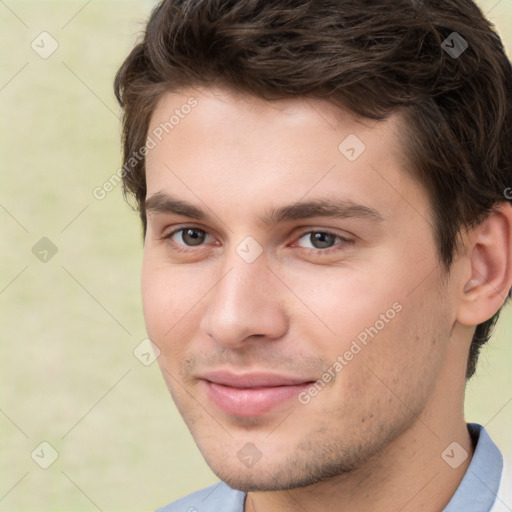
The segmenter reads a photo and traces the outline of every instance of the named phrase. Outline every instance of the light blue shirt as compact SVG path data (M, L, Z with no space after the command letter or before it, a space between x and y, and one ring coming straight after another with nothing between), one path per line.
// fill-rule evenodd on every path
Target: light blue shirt
M501 453L482 425L474 424L468 424L468 429L475 445L475 450L469 466L459 486L443 512L489 512L495 502L503 469L503 459ZM193 493L157 510L156 512L244 512L244 505L246 493L231 488L223 482L219 483Z

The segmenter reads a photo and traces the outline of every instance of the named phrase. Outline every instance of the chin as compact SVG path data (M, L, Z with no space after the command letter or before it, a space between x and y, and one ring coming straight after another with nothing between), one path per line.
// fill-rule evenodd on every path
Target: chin
M226 464L226 458L216 458L212 461L205 457L207 463L216 476L232 488L245 492L258 492L281 491L306 487L351 473L360 466L353 460L336 460L324 461L322 465L317 458L313 461L298 457L291 457L284 461L263 461L264 457L251 468L247 468L237 460L230 464Z

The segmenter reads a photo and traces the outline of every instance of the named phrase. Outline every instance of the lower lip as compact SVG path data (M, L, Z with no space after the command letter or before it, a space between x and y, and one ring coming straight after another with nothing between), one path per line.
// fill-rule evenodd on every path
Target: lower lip
M272 410L285 402L297 397L303 391L309 387L312 383L271 387L255 388L236 388L222 385L207 381L203 381L206 385L207 394L212 401L224 412L231 415L242 416L260 416Z

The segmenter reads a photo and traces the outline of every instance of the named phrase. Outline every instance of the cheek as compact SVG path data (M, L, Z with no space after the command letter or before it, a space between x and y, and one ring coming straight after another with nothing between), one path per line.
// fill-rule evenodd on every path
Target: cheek
M450 334L450 315L447 306L437 302L432 290L424 290L424 295L413 297L403 297L401 301L402 309L368 344L361 359L360 375L365 375L364 380L356 379L357 385L361 386L361 394L369 399L377 397L381 407L388 407L396 414L408 414L408 410L419 414L434 387L442 369Z
M296 311L293 317L304 332L304 338L316 345L317 349L334 359L352 347L354 352L358 351L357 346L352 345L355 340L364 349L374 338L381 337L392 325L398 321L402 310L402 295L392 283L382 278L378 281L367 273L363 274L350 269L338 269L311 271L306 274L289 275L288 281L295 283L294 291L307 308L299 317ZM304 305L297 303L293 306L298 310L302 310Z
M160 345L161 338L165 327L164 324L169 317L168 313L173 310L173 306L170 294L166 293L167 285L166 280L162 279L161 274L148 256L144 255L141 277L141 288L143 311L148 334L152 340ZM171 326L168 324L167 329Z
M305 338L321 352L337 377L334 386L329 386L339 398L325 406L332 410L341 407L347 416L352 416L351 411L357 411L357 417L362 421L361 415L390 408L392 414L400 414L407 402L414 409L421 407L434 384L441 369L451 328L451 318L450 305L433 283L426 283L418 293L409 293L412 287L406 280L384 279L372 281L353 278L329 280L321 293L309 295L308 305L329 327L335 334L323 328L324 335L320 336L318 328L313 329L306 317L302 323ZM382 411L381 418L387 414Z
M145 249L141 272L141 288L143 311L148 336L157 346L160 350L158 361L162 370L167 370L174 378L187 379L187 373L185 369L187 358L198 349L196 345L198 337L197 335L202 316L205 312L205 306L208 293L214 283L205 278L205 273L200 271L194 271L190 265L174 266L167 263L159 252ZM172 379L167 383L171 387L173 383ZM167 380L166 372L162 372Z
M180 369L183 365L187 347L187 333L189 329L193 328L192 307L181 292L182 284L173 269L161 264L145 254L143 261L141 277L141 288L144 317L148 336L159 349L160 354L157 360L163 377L172 396L178 407L186 401L180 395L181 386L176 383L181 380ZM186 413L180 409L182 414Z
M192 302L193 286L190 282L185 283L176 270L159 262L150 254L145 253L143 261L141 276L141 289L143 309L147 332L150 338L162 349L166 348L165 345L171 340L175 339L175 335L182 326L182 322L186 317L194 302Z

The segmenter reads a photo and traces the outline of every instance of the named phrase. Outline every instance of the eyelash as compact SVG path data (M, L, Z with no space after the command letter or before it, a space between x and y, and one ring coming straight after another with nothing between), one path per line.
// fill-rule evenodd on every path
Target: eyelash
M353 244L354 240L349 239L332 232L324 230L309 230L301 233L296 240L300 240L306 235L314 233L320 233L332 236L335 238L339 239L339 244L325 249L319 249L299 247L300 251L310 255L328 255L334 252L341 251L344 249L336 246L340 244L347 245ZM197 230L203 232L207 235L210 235L205 229L195 226L185 226L174 230L168 234L164 235L161 239L168 241L172 248L174 250L181 253L196 253L198 250L188 246L184 246L180 244L177 244L171 240L174 235L180 232L182 232L188 229ZM190 247L186 249L182 247Z

